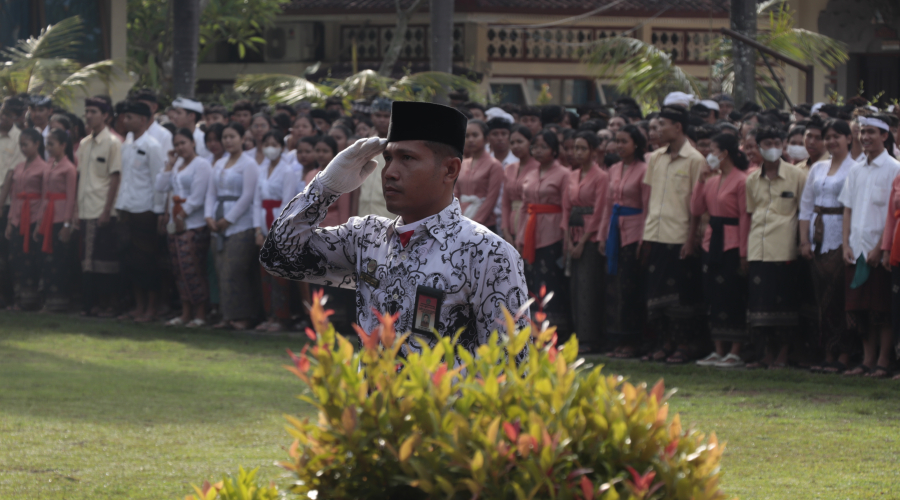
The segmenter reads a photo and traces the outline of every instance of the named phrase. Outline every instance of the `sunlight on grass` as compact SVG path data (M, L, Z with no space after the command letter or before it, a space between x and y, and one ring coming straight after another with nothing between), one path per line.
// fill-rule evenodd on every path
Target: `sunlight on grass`
M278 480L284 473L272 463L285 456L290 440L283 428L282 413L308 413L309 407L295 398L303 385L280 366L288 361L285 349L300 350L303 340L291 338L259 338L248 334L200 332L67 317L41 317L0 312L0 499L177 499L190 492L190 485L237 469L237 465L260 468L261 478ZM855 380L796 372L723 372L712 369L620 362L609 364L606 370L649 382L665 377L667 386L680 388L670 403L686 423L691 422L729 442L723 462L725 492L743 499L900 499L900 383Z

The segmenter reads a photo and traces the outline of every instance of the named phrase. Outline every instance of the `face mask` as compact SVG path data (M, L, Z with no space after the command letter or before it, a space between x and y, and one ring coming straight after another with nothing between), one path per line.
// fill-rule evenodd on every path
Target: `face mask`
M263 150L264 156L271 161L273 161L278 158L281 154L281 148L275 147L264 147Z
M764 159L769 162L773 162L777 160L781 157L782 153L782 148L772 148L762 150L761 153Z
M799 145L788 145L786 150L789 156L794 160L799 161L805 160L810 156L805 146Z
M712 153L709 153L706 158L707 162L712 170L716 170L720 168L721 162L719 158Z

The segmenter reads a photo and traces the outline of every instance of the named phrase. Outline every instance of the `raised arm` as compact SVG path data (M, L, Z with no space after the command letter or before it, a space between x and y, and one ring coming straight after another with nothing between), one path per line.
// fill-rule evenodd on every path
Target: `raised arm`
M375 171L376 163L372 158L384 150L386 140L374 138L360 140L337 155L327 167L314 178L307 187L286 206L271 228L260 252L259 261L267 271L276 276L325 285L356 288L355 264L357 247L365 236L365 222L353 217L347 223L334 227L320 228L319 224L325 218L328 209L342 194L351 192L359 187L368 175Z

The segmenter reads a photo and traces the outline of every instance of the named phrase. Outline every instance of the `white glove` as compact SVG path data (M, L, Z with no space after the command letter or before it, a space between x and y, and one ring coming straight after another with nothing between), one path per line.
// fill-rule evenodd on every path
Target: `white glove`
M366 178L373 172L377 165L373 158L384 151L388 140L374 137L360 139L338 154L319 175L319 179L325 188L340 193L348 193L360 187Z

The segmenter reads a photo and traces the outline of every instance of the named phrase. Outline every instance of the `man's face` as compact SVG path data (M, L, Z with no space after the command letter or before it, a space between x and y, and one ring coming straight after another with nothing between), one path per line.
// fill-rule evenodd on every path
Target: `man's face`
M766 138L759 142L758 146L761 151L772 149L776 149L783 150L783 140L776 138Z
M537 135L541 131L542 125L541 120L537 116L529 115L522 115L519 119L520 124L524 126L530 130L533 135Z
M4 110L0 112L0 130L6 131L10 130L15 122L14 115Z
M205 115L205 121L207 125L217 124L228 125L224 115L220 113L210 113Z
M811 159L816 160L823 154L825 148L821 130L813 128L809 128L805 131L804 138L804 144Z
M658 133L660 142L665 143L670 143L675 141L678 137L681 129L681 125L667 118L661 117L658 120Z
M622 116L617 116L610 119L608 127L610 131L614 134L623 128L626 124L625 120Z
M888 132L873 126L861 126L859 136L863 149L866 154L879 154L884 147L884 143L887 139Z
M421 208L434 204L436 194L443 191L445 182L453 183L453 179L448 177L448 170L441 165L436 164L434 153L423 141L399 141L388 144L384 153L385 165L381 172L383 192L388 211L400 215L418 212Z
M727 118L730 113L735 109L733 103L724 100L718 103L720 108L719 116Z
M242 125L245 129L249 129L252 117L252 113L248 110L239 110L232 113L233 120L238 123Z
M475 107L469 109L470 113L473 115L473 119L477 119L482 121L486 121L484 112L480 109Z
M125 131L135 133L142 131L146 123L146 118L142 116L132 113L123 113L120 117L120 122Z
M32 120L36 126L46 126L52 113L52 108L45 106L31 106L29 110L30 115Z
M314 123L317 128L321 131L326 134L330 130L331 124L327 120L320 118L313 118Z
M712 139L701 139L697 141L696 146L697 151L703 156L706 157L710 153L711 149Z
M171 115L172 120L176 127L181 128L187 128L192 129L194 124L190 121L193 115L184 109L180 108L174 108Z
M374 111L371 115L373 125L379 137L386 138L389 129L391 113L388 111Z
M492 151L507 151L509 148L509 137L510 133L509 130L503 129L493 129L488 134L488 141Z
M97 128L101 126L105 125L106 115L100 111L100 109L94 106L87 106L85 109L85 124L89 131Z

